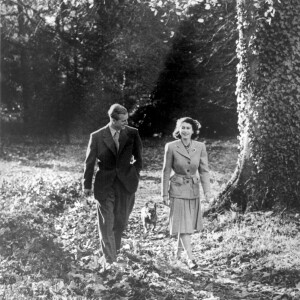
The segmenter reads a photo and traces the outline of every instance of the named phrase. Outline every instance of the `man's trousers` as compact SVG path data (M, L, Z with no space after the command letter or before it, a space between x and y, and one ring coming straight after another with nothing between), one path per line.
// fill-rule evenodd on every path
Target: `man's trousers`
M135 199L135 194L132 194L127 191L119 180L117 178L114 183L112 187L107 191L102 199L97 201L97 207L98 223L101 247L103 254L105 258L106 262L111 263L115 261L117 256L117 252L121 247L121 237L124 230L126 229L130 213L131 213L134 205Z

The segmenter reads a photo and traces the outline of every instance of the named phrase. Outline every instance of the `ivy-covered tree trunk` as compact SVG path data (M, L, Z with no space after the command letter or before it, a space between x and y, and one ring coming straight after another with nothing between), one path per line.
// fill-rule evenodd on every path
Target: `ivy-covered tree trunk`
M245 209L255 209L298 206L300 205L300 0L276 0L272 1L244 0L238 0L237 5L239 38L237 50L239 61L237 69L237 94L240 137L240 153L235 173L225 189L219 197L221 207L229 207L234 203Z

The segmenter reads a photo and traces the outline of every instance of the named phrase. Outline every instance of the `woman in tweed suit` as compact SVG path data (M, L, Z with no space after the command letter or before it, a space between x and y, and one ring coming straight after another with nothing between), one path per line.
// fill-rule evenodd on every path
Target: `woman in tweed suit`
M169 217L170 234L178 237L177 242L176 257L179 259L183 250L186 251L188 258L188 265L190 269L195 269L197 266L192 253L191 240L191 234L195 231L200 231L203 227L202 216L200 204L200 182L202 186L206 200L209 201L210 195L210 184L207 154L205 144L194 140L198 135L201 126L199 122L189 117L185 117L178 120L173 135L176 140L166 144L165 148L164 161L162 173L162 195L164 204L170 206L170 219Z

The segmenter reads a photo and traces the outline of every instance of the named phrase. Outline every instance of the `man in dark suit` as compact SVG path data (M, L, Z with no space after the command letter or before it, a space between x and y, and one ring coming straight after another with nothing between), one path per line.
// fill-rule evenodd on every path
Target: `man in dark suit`
M121 235L126 228L129 217L134 205L135 197L135 193L137 189L139 180L139 174L142 167L142 143L137 129L128 126L128 113L125 107L115 104L110 107L108 113L110 121L106 126L91 134L87 150L84 173L84 194L87 196L91 195L92 181L94 173L94 167L97 159L98 167L94 182L94 196L97 201L97 213L101 247L106 263L112 263L116 261L117 257L117 252L121 246Z

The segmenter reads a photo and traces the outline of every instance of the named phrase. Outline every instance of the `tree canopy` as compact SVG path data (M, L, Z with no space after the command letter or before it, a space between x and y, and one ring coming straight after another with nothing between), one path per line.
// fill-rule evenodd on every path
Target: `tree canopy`
M236 30L234 1L225 1L221 4L214 1L89 1L70 0L66 1L50 0L38 1L18 0L1 3L1 46L2 58L1 83L2 87L1 104L2 121L15 118L22 121L22 128L32 133L49 134L60 131L68 135L71 129L79 125L86 131L96 128L106 122L106 112L110 104L119 101L135 113L134 124L139 127L146 122L151 134L164 131L167 119L171 124L179 112L190 114L199 110L203 113L194 115L205 123L218 122L211 112L218 111L229 112L233 118L231 123L235 124L235 101L234 97L236 56L235 51ZM147 121L147 116L154 118L147 111L144 118L138 113L148 109L147 105L169 116L162 125Z

